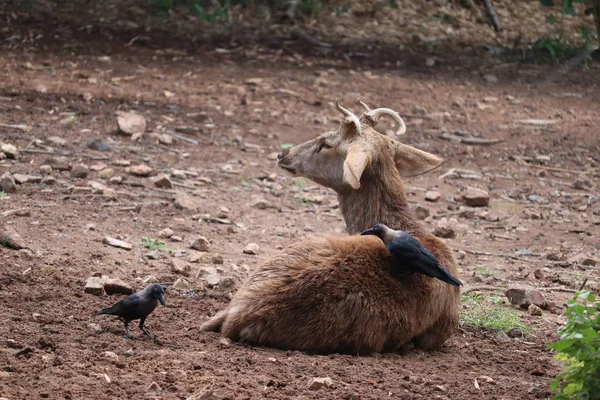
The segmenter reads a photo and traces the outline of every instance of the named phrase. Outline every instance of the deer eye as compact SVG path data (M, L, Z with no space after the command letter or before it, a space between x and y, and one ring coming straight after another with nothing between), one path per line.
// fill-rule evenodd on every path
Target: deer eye
M317 153L324 149L330 149L332 146L326 142L322 142L319 147L317 151Z

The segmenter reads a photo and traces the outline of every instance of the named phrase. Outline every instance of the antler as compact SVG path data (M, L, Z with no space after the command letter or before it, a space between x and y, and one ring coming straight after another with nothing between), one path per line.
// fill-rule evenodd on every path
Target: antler
M341 106L338 98L336 98L334 102L336 107L345 117L342 123L342 129L347 132L351 132L350 126L353 124L354 126L354 133L359 134L361 133L361 124L359 118L353 113L347 109Z
M360 121L365 123L374 128L377 124L382 116L389 116L398 124L398 128L395 135L403 135L406 131L406 126L403 120L398 113L388 108L379 108L372 110L363 102L359 98L355 101L366 110L360 118Z

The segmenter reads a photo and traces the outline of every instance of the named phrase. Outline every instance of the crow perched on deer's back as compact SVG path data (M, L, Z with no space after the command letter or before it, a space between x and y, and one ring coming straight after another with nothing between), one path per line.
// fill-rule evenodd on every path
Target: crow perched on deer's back
M144 327L145 320L154 310L160 302L164 307L165 303L163 286L155 283L149 285L142 290L132 294L110 307L99 310L93 315L114 315L119 317L123 320L125 328L125 337L130 339L134 338L129 334L128 327L130 321L140 319L139 327L146 336L152 336Z

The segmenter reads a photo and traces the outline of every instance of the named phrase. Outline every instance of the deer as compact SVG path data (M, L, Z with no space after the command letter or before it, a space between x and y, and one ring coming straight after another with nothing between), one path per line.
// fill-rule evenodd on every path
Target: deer
M379 223L409 233L455 277L457 272L456 260L449 246L426 229L411 211L401 178L424 174L442 165L444 160L437 156L402 143L376 131L375 127L383 116L391 117L398 125L396 135L405 134L406 126L399 114L388 108L371 109L357 98L364 111L360 117L340 105L336 98L335 106L343 117L338 129L288 149L278 155L278 166L295 176L301 176L336 191L349 237L332 236L314 237L294 243L256 269L234 296L227 307L199 327L202 332L219 332L232 340L254 345L319 353L339 353L362 354L398 351L410 346L425 350L438 349L450 338L458 325L460 288L418 273L392 274L398 268L392 255L376 236L357 234Z

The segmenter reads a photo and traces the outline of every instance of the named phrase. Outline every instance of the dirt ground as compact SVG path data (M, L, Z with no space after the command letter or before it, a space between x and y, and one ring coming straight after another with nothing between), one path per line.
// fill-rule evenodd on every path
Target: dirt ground
M549 384L559 369L546 346L557 338L565 303L587 278L586 287L598 291L600 212L598 193L600 153L599 79L597 63L549 81L557 66L491 61L451 49L361 58L332 53L324 56L290 40L282 53L270 45L201 42L197 46L168 37L131 44L132 34L87 35L85 27L47 19L5 14L0 33L0 141L20 149L18 160L0 160L0 171L45 177L18 185L18 190L0 199L0 226L16 229L28 246L21 251L0 247L0 397L12 400L40 398L180 399L329 398L352 399L398 398L405 399L550 399ZM517 284L539 288L551 306L539 317L518 309L519 319L530 328L530 335L515 338L464 325L440 351L366 356L316 355L242 346L197 328L226 303L251 270L292 242L318 234L346 234L334 191L294 178L277 168L273 157L286 144L298 144L337 126L340 117L332 106L335 96L350 108L357 96L373 106L394 108L405 118L409 130L401 140L447 159L439 170L406 180L409 201L428 208L432 215L423 222L433 230L441 218L455 218L467 227L446 241L458 254L465 291L503 295L505 288ZM148 317L148 328L159 340L144 339L135 325L132 330L140 340L125 340L120 322L91 314L123 297L84 293L85 280L97 273L122 280L138 290L148 277L176 286L167 288L167 304ZM138 111L147 121L144 137L136 141L117 132L117 111ZM491 206L460 214L461 193L467 185L490 190ZM142 241L169 227L175 236L164 240L171 253L159 252L158 259L149 259ZM490 146L472 146L441 138L444 133L505 140ZM207 253L189 248L188 239L200 235L211 241ZM105 236L119 238L134 245L129 251L102 244ZM308 390L310 379L330 376L333 387ZM174 272L171 259L184 260L192 267L188 277ZM158 173L169 174L173 189L158 188L151 182ZM153 169L149 178L132 175L127 168L143 163ZM91 138L110 144L110 151L96 151L86 145ZM184 208L176 206L178 193L186 194L193 204ZM437 202L425 201L426 190L437 190L442 196ZM242 250L252 242L260 245L259 255L245 254ZM167 131L187 138L164 143ZM434 53L435 66L423 64ZM54 167L51 172L39 168L46 163Z

